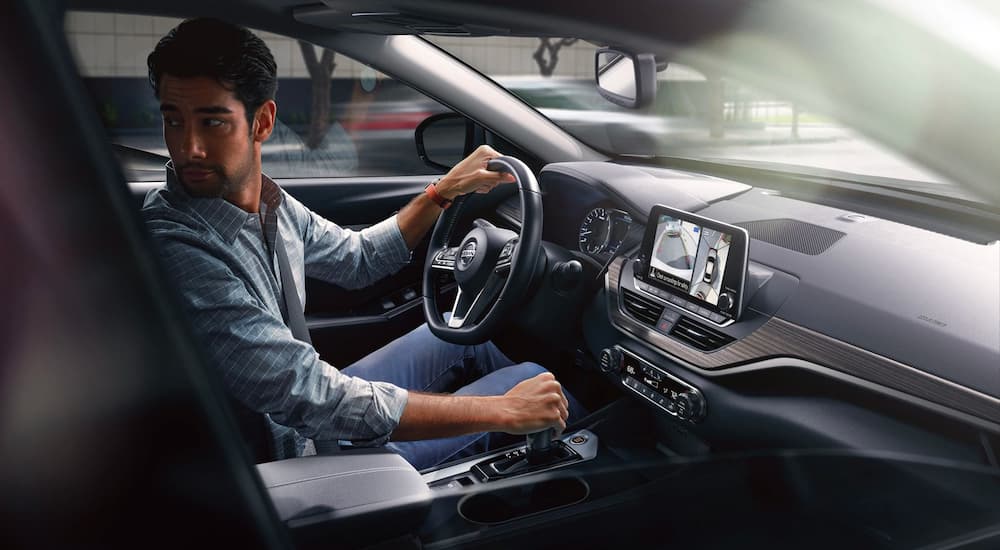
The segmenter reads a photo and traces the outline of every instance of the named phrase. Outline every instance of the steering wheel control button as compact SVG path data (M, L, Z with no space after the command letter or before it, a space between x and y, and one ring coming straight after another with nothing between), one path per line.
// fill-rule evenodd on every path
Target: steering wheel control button
M434 265L446 268L454 268L457 251L455 248L446 248L439 251L435 256L433 260Z

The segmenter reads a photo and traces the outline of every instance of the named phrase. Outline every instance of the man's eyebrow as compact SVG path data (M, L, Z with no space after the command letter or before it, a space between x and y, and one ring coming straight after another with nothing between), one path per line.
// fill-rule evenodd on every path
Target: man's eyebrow
M233 111L227 107L223 106L209 106L207 107L202 107L195 109L195 113L208 114L233 114ZM160 105L160 112L175 112L179 110L174 104L165 103Z
M207 107L201 107L194 110L198 113L209 114L231 114L234 112L232 110L226 107L222 106L211 106Z

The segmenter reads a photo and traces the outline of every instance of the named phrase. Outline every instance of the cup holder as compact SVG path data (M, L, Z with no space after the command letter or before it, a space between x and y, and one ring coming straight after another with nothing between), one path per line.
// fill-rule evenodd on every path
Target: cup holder
M547 480L537 483L527 483L523 485L475 493L463 498L458 504L458 513L468 521L481 524L496 524L576 504L586 499L589 494L589 487L586 482L579 478L572 477Z

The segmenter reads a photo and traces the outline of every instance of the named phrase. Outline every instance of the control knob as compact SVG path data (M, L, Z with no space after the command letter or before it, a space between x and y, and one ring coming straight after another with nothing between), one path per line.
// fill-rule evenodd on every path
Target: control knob
M722 311L726 311L727 312L731 311L735 304L735 295L731 292L724 292L719 295L717 304L718 308Z
M705 410L703 398L698 393L691 391L680 393L676 398L677 416L683 420L698 421L703 417Z
M623 355L620 350L613 348L606 348L601 352L600 359L600 368L602 372L611 373L615 373L620 370L623 359Z

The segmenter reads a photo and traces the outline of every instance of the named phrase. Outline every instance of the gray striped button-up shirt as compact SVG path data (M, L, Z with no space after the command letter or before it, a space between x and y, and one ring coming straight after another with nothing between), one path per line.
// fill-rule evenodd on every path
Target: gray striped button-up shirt
M143 216L212 362L220 368L228 392L253 411L267 413L273 421L286 428L279 438L279 455L287 455L287 438L294 438L298 455L304 451L304 437L319 440L347 440L360 445L377 445L386 442L398 423L408 397L406 391L389 383L371 382L342 374L322 359L311 345L296 340L282 319L283 294L275 256L268 248L260 215L247 212L222 199L194 198L187 194L168 165L166 187L149 192L143 208ZM299 295L304 305L304 281L306 275L348 288L361 288L401 268L411 257L394 216L359 232L346 230L314 213L263 176L262 204L277 214L278 233L285 246Z

